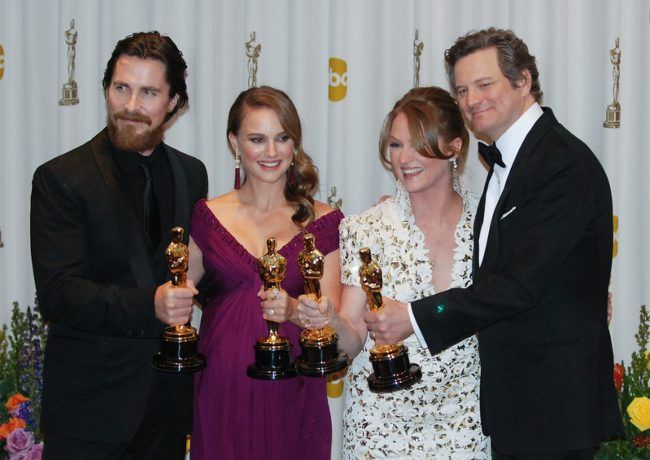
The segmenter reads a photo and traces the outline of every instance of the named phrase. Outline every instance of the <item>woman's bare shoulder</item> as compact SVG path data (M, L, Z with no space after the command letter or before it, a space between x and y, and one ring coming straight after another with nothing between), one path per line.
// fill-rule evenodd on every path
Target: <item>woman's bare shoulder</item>
M235 210L236 207L240 205L240 201L238 200L236 191L234 190L219 196L209 199L206 203L208 207L213 213L218 218L231 213Z
M315 200L314 199L314 203L315 217L318 218L330 213L336 210L336 209L332 207L325 203Z

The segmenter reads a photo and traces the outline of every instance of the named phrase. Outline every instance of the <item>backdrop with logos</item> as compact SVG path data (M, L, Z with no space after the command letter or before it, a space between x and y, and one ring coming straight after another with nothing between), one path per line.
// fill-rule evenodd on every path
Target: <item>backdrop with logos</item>
M650 301L649 185L650 159L644 142L650 128L650 89L650 0L550 0L545 2L408 0L398 2L387 0L196 0L179 2L175 0L57 0L0 0L0 322L7 322L12 301L33 305L34 289L29 250L29 201L32 174L39 164L88 140L105 125L105 105L100 83L105 64L117 40L135 31L158 30L172 37L187 59L190 108L166 134L168 143L203 160L209 171L211 197L232 188L234 163L226 147L225 127L228 109L238 93L249 85L249 73L256 67L257 85L267 84L285 90L296 103L303 123L305 147L319 167L321 180L319 199L339 204L346 214L362 212L384 194L393 193L394 180L378 161L378 136L383 119L396 100L414 85L414 74L418 72L420 85L447 86L442 57L444 50L466 31L492 26L513 29L537 56L545 104L553 108L558 119L591 147L608 172L614 199L614 259L611 287L615 312L610 326L616 359L627 358L635 346L633 334L637 327L639 306ZM473 141L462 179L464 187L480 193L485 175ZM606 112L615 99L619 102L620 127L605 127ZM333 397L341 387L330 386Z

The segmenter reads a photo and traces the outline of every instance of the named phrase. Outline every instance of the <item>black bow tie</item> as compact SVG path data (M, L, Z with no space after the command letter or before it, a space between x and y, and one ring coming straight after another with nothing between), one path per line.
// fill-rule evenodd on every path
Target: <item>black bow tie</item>
M505 168L506 165L504 164L501 153L494 142L490 146L479 141L478 145L479 153L482 157L488 164L492 168L496 164L500 166Z

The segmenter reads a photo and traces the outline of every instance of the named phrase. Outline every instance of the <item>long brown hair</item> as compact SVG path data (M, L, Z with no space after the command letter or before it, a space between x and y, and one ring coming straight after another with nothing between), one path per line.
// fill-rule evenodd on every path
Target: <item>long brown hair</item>
M288 202L295 205L298 209L292 216L292 221L301 227L305 227L315 219L315 212L313 196L318 187L318 171L311 158L302 148L302 132L301 123L295 106L287 94L280 90L267 86L251 88L240 93L230 109L227 128L227 136L231 133L236 136L240 128L247 109L254 108L267 108L274 111L286 133L293 142L295 151L293 159L293 165L289 168L288 173L294 168L296 179L293 186L288 178L285 184L284 195ZM232 145L228 141L228 147L233 155L236 155Z

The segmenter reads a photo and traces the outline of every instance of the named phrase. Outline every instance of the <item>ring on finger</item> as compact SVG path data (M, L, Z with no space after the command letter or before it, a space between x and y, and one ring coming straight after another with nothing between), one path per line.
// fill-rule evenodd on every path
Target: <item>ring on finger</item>
M275 286L272 291L272 295L274 299L278 299L277 298L279 294L279 291Z
M274 309L269 309L267 313L268 316L273 316L274 314Z
M375 332L370 332L370 335L371 339L375 340L376 339L376 335Z
M310 328L311 324L310 319L308 316L304 321L304 325L306 328Z

